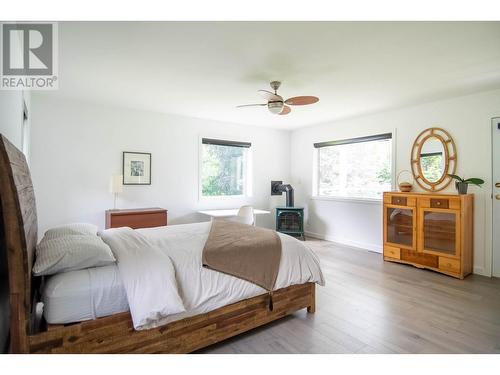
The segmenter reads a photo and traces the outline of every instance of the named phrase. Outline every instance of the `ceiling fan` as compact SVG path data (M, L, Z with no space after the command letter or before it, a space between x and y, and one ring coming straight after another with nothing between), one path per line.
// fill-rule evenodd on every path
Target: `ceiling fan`
M245 107L260 106L267 106L269 111L273 114L281 115L285 115L290 113L292 109L288 105L306 105L313 104L319 101L319 98L314 96L302 96L292 97L288 99L284 100L281 96L276 93L281 84L281 81L273 81L269 83L271 87L274 91L274 93L266 90L258 90L259 94L265 99L267 100L267 103L257 104L238 105L237 108Z

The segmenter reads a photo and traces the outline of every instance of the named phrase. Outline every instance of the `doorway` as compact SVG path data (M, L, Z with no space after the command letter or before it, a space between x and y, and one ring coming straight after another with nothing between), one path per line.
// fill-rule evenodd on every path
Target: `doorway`
M493 226L492 230L493 236L493 258L492 275L496 277L500 277L500 117L492 118L492 169L493 167L492 174L493 182L492 186L493 210Z

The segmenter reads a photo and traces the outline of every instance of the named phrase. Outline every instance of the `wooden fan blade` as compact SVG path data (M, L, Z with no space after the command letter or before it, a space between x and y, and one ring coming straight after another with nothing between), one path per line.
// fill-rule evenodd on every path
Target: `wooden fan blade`
M262 97L268 101L281 101L283 100L282 97L269 91L265 90L258 90L258 92Z
M238 108L245 107L260 106L267 106L267 104L249 104L245 105L241 105L235 106Z
M285 105L284 104L282 111L278 114L281 115L286 115L290 113L291 112L291 108Z
M318 98L314 96L296 96L298 97L293 97L286 100L285 103L289 105L306 105L313 104L319 101L319 98Z

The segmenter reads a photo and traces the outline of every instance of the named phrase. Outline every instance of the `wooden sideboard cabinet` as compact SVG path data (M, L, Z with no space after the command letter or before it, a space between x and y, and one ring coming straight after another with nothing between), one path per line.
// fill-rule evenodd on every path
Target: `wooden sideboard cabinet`
M459 195L428 193L415 193L385 192L383 200L383 222L384 260L409 264L422 268L429 269L462 279L472 272L473 260L473 208L474 198L473 194Z
M110 228L125 227L129 227L134 229L143 228L148 228L162 226L167 226L167 210L162 208L142 208L138 209L124 209L106 210L106 220L105 225L106 229Z

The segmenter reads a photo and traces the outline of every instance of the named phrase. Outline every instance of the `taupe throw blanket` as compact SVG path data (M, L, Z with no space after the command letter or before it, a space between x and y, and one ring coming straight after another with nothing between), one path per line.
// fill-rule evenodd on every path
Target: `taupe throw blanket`
M277 278L281 257L281 240L275 231L226 220L214 220L207 240L203 250L202 259L202 266L246 280L262 287L272 293ZM272 300L270 306L272 310Z

